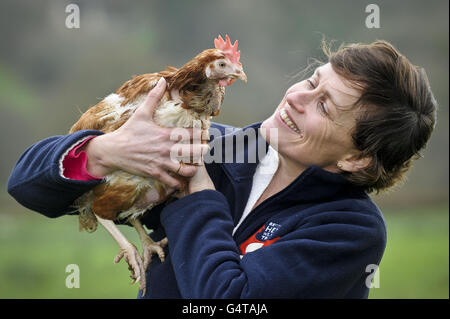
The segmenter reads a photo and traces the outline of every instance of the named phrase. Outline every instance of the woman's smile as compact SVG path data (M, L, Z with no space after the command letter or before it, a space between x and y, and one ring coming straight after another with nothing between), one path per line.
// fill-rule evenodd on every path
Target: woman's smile
M277 112L276 116L280 123L295 133L300 135L303 136L303 133L295 123L293 119L290 115L288 110L284 107L281 107Z

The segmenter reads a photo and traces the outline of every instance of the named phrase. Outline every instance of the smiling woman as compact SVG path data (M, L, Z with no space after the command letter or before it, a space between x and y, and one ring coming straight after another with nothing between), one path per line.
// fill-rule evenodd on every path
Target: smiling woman
M330 61L316 69L313 76L290 87L273 115L262 124L261 129L263 135L271 128L278 128L278 148L281 166L295 177L311 165L316 165L328 171L342 174L352 182L363 187L368 191L379 191L387 189L401 180L410 166L413 159L420 156L420 152L430 137L435 124L436 102L431 92L425 71L414 66L391 45L383 40L369 45L356 44L345 47L334 54L324 47ZM270 135L265 137L270 142Z

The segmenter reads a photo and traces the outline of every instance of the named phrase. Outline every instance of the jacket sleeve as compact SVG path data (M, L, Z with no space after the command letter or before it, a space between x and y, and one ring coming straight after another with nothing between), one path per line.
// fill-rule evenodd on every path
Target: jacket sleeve
M101 135L102 132L94 130L84 130L67 135L50 137L33 145L24 152L21 156L13 169L8 182L8 193L24 206L30 209L52 218L58 217L73 211L72 205L74 200L93 187L102 182L102 180L83 181L73 180L63 177L63 171L62 160L65 154L82 139L91 135Z
M351 212L330 212L317 214L306 219L303 223L284 235L273 244L245 254L242 259L236 243L232 237L233 224L226 199L222 194L216 191L206 190L185 197L167 206L162 213L161 220L169 241L170 254L177 282L183 298L344 298L357 281L363 282L366 275L366 265L380 262L385 243L385 232L382 221L376 217L367 214Z

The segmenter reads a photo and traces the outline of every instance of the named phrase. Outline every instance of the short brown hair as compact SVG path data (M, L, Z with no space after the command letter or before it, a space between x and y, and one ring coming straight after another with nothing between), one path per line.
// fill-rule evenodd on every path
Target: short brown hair
M335 72L348 81L362 93L355 105L362 110L357 117L352 136L354 145L361 153L361 157L371 156L372 160L368 167L360 171L351 173L343 173L349 180L355 184L365 187L368 192L386 190L400 181L411 166L412 160L421 156L420 152L426 145L435 126L437 103L433 95L424 69L413 65L392 45L385 41L376 41L370 44L353 44L340 47L336 52L331 52L325 44L323 48Z

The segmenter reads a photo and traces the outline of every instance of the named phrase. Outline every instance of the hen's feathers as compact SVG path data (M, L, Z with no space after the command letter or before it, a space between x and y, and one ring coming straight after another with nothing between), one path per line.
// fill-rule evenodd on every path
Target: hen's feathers
M68 133L72 133L76 131L90 129L99 130L105 133L114 131L124 124L131 116L137 106L131 107L137 99L138 100L144 94L148 93L156 84L159 79L156 73L135 76L130 80L124 83L120 88L115 91L114 95L110 95L103 100L86 111L76 123L72 127ZM121 110L119 106L123 107L127 105L130 107Z

